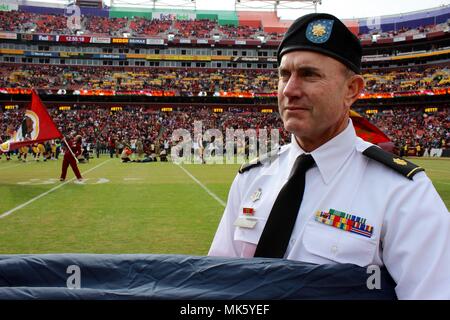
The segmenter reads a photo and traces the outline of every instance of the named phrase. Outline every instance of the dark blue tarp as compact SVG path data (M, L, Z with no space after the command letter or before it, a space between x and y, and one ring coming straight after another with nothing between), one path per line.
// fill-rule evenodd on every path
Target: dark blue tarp
M367 280L371 274L367 273L367 269L352 264L317 265L286 260L261 258L247 259L222 258L178 255L118 254L38 254L34 255L0 255L0 299L144 299L169 300L178 299L223 300L236 299L240 300L293 299L395 299L394 283L385 269L381 269L381 289L368 289ZM80 269L79 280L80 288L69 289L74 283L70 266L76 266Z

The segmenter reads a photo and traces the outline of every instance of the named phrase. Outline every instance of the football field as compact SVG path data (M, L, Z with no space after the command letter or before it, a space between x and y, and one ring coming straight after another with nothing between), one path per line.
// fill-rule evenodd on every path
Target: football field
M42 162L30 161L22 163L14 158L7 162L3 156L0 163L0 253L156 253L202 255L207 253L223 211L230 185L240 165L178 165L171 163L121 163L120 159L103 156L99 159L91 159L89 163L78 165L86 181L80 184L73 181L74 174L69 167L67 182L59 181L62 160ZM450 159L413 159L412 161L424 167L447 206L450 207Z

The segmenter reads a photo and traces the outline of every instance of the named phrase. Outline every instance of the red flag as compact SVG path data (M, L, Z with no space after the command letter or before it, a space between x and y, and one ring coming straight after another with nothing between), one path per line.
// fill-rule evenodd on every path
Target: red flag
M24 119L18 129L12 133L10 140L0 144L0 151L7 152L21 147L54 139L63 137L59 130L57 128L39 97L33 89L32 94L31 108L26 110Z
M357 135L364 140L370 142L374 144L386 143L391 141L383 132L370 122L366 119L356 112L350 109L350 116L356 131Z

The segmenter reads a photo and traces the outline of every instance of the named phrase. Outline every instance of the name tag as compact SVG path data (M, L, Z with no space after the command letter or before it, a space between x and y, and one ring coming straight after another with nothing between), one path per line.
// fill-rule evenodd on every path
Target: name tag
M238 217L234 223L234 226L236 226L244 228L252 229L256 226L257 222L257 219L246 217Z

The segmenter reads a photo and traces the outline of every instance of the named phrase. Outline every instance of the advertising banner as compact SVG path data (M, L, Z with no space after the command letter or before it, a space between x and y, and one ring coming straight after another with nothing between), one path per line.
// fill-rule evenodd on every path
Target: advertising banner
M13 39L13 40L17 39L17 35L16 33L4 32L0 32L0 39Z
M131 38L130 40L129 38L129 43L132 44L140 44L145 45L146 43L146 39L142 38Z
M164 39L146 39L146 44L149 45L163 45L164 43Z
M91 43L96 43L109 44L110 42L110 38L108 37L92 37L91 39Z

